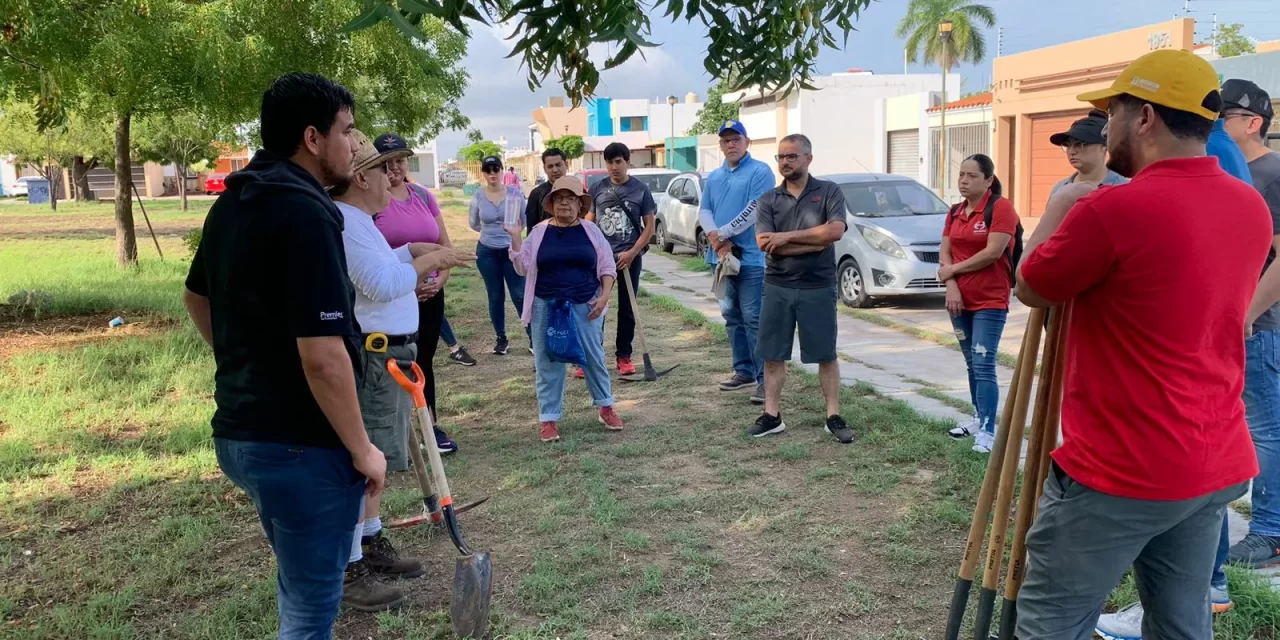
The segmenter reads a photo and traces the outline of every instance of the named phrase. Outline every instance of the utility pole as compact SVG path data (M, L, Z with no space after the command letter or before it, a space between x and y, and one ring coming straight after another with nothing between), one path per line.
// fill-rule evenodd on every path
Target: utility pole
M1218 57L1218 31L1219 31L1217 18L1217 14L1213 13L1212 47L1213 55Z
M947 146L946 116L947 98L947 90L946 81L948 68L950 63L949 53L953 24L949 21L944 21L939 24L939 36L942 41L942 96L940 136L942 162L939 178L939 192L945 201L946 195L946 188L950 174L949 163L949 150Z
M997 53L997 57L1003 57L1003 27L998 27Z

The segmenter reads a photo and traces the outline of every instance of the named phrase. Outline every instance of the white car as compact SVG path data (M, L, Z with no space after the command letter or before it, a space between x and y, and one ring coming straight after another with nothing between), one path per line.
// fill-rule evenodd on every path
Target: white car
M452 169L441 172L441 185L457 186L466 184L468 180L468 175L466 171L461 169Z
M4 196L27 196L29 193L29 182L34 181L42 181L43 178L35 176L29 176L20 178L4 188Z
M699 255L705 255L708 241L699 221L698 213L705 179L708 174L690 172L680 174L671 179L664 192L657 199L658 210L655 223L654 241L663 251L672 252L678 244L693 249Z

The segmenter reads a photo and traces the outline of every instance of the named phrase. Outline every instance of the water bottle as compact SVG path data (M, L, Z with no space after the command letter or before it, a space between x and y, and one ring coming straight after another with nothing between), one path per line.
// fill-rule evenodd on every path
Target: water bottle
M508 228L516 226L519 222L521 214L521 202L512 195L508 195L504 202L504 227Z

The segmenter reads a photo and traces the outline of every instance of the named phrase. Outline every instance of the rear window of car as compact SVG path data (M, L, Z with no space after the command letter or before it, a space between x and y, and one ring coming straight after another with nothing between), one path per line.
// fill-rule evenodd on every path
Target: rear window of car
M652 193L660 193L665 191L670 183L678 174L673 173L671 174L646 174L634 176L648 187Z

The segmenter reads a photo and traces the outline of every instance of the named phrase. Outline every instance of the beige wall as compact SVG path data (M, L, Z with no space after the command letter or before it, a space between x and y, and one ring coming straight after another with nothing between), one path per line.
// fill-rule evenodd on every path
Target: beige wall
M974 124L993 123L993 113L989 105L982 107L970 107L947 111L946 120L948 131L955 126ZM929 112L929 127L941 127L941 111Z
M1190 50L1194 45L1195 21L1188 17L999 58L993 61L994 100L993 113L996 120L996 134L993 149L998 173L1006 183L1016 208L1025 211L1030 203L1029 177L1031 169L1031 148L1029 134L1032 117L1088 108L1075 98L1079 93L1108 86L1131 61L1156 49Z
M919 93L893 97L885 99L885 119L886 131L896 131L918 129L920 125L920 113L921 99Z

